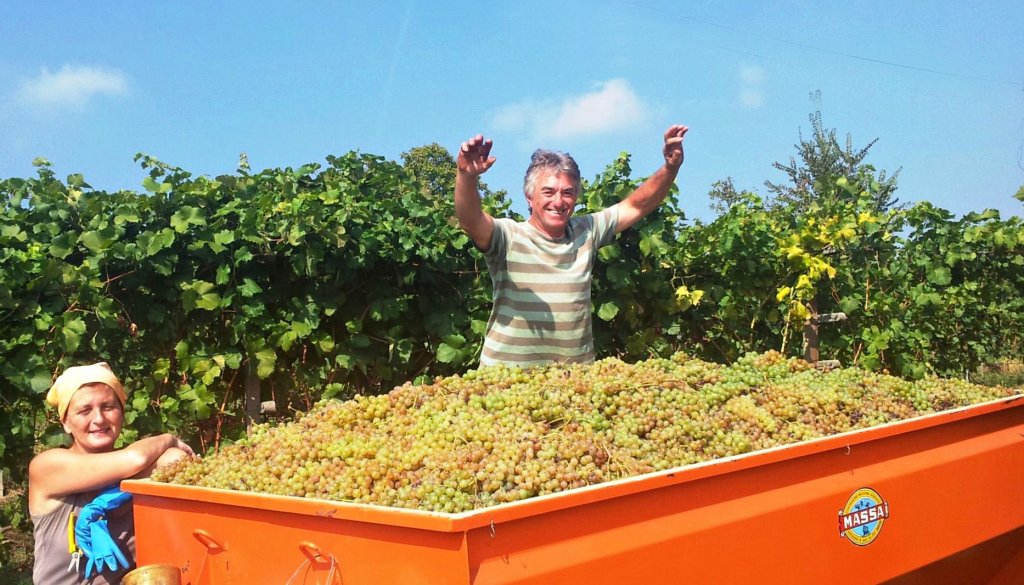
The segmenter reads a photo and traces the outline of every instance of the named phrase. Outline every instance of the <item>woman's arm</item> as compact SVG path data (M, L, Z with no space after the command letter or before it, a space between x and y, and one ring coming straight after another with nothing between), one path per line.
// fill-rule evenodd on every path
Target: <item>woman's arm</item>
M141 474L152 469L160 458L170 450L180 451L177 456L193 455L192 449L173 435L165 434L140 440L122 449L104 453L80 453L67 449L51 449L36 456L29 464L29 506L31 514L43 514L54 508L56 499L69 494L98 489Z

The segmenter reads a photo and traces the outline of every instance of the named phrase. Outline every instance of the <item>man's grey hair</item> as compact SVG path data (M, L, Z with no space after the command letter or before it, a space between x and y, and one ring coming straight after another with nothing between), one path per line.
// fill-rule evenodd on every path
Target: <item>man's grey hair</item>
M531 162L526 172L524 180L524 193L528 198L532 196L539 176L543 171L553 171L568 176L574 185L578 195L581 187L581 178L579 168L575 160L568 153L538 149L531 155Z

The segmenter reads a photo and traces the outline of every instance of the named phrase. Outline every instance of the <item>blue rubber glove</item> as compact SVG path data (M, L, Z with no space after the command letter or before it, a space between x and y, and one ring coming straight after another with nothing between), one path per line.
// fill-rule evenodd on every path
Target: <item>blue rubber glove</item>
M106 520L101 519L90 524L92 550L88 557L85 572L85 577L90 579L94 570L97 575L104 570L117 571L119 567L125 569L129 568L129 562L110 535Z
M125 558L111 538L105 521L106 513L131 500L131 494L121 491L116 484L104 489L93 501L83 507L75 525L75 536L77 545L88 558L87 570L97 564L97 571L102 569L99 559L111 559L115 557ZM92 528L98 523L102 523L102 527L99 531ZM115 556L110 550L110 546L117 551ZM98 537L102 542L98 544L93 540ZM100 550L94 550L98 545ZM117 566L111 564L111 569Z
M93 507L97 508L103 511L108 511L117 508L126 502L130 501L132 497L130 493L122 491L117 484L107 487L91 502L82 509Z

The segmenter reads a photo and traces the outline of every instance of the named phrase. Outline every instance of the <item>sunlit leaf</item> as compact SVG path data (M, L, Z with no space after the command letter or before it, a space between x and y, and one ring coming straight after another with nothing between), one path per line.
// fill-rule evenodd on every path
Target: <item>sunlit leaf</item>
M601 305L598 311L598 317L605 321L612 321L619 312L619 308L617 304L613 302L606 302Z
M273 349L265 348L255 353L255 356L257 360L257 376L261 379L266 379L274 372L277 356Z
M142 182L142 186L151 193L162 194L168 193L172 189L172 184L168 182L158 183L151 177L147 175Z
M928 281L934 284L942 286L948 285L952 280L952 274L949 268L945 266L933 266L927 273L927 277Z
M438 361L445 363L452 363L458 360L461 356L460 350L451 346L446 343L442 343L438 345L437 356Z
M189 206L184 206L174 213L170 222L175 231L179 233L183 233L187 231L191 225L201 225L205 223L201 209Z
M81 234L80 239L81 243L94 253L99 252L109 247L113 242L113 238L105 235L100 231L88 231Z

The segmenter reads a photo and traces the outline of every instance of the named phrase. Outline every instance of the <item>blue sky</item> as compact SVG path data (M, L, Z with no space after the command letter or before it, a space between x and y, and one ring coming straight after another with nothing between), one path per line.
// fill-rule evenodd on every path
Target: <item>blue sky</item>
M132 158L140 151L200 175L233 173L244 151L253 169L302 165L355 149L396 160L411 147L436 142L454 152L462 141L479 132L493 139L497 163L483 179L493 188L507 188L522 212L521 177L533 149L540 146L572 152L587 179L595 176L623 150L632 153L634 176L647 176L660 164L661 132L672 123L687 123L686 163L678 181L687 215L710 220L707 192L713 182L731 176L737 187L765 192L763 181L784 178L770 164L788 160L801 136L812 132L808 114L820 109L825 124L860 147L877 138L868 162L891 173L900 169L898 196L902 202L926 200L958 214L995 207L1005 216L1024 216L1024 204L1011 197L1024 182L1024 3L1017 1L679 2L423 2L243 2L223 1L161 3L96 2L7 2L0 12L0 177L31 177L34 157L48 157L59 176L81 172L96 190L137 189L145 175Z

